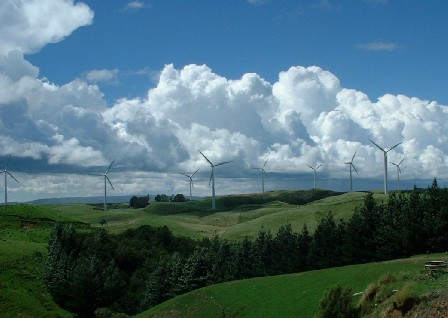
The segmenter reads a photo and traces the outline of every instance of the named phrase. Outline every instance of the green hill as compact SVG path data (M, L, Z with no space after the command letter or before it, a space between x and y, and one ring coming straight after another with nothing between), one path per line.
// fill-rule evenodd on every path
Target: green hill
M426 255L390 261L349 266L285 275L257 278L223 283L199 289L169 300L135 317L139 318L152 317L190 318L207 317L236 317L240 318L259 317L291 317L312 318L319 307L319 302L325 291L337 284L351 288L354 294L353 301L358 302L363 297L359 293L365 291L368 286L379 281L380 287L376 301L378 305L377 313L408 297L415 295L420 296L431 292L436 293L447 286L448 280L448 275L444 275L436 279L428 275L424 268L425 261L436 259L448 260L447 255Z
M67 317L72 315L59 308L52 300L44 286L42 274L45 263L49 237L56 221L74 223L78 230L89 231L102 226L112 233L119 233L129 228L135 228L145 224L156 226L167 225L174 234L195 238L210 237L216 234L231 240L237 240L246 236L255 237L261 227L275 232L281 224L290 223L297 232L306 223L312 232L321 217L332 211L336 219L349 219L355 208L362 205L365 193L347 193L343 194L321 190L313 191L278 191L261 194L219 197L217 201L217 211L210 210L210 199L181 203L151 203L148 208L135 210L123 205L113 206L106 213L91 205L71 205L49 206L17 205L0 207L0 238L2 245L0 256L0 306L2 314L6 317ZM223 287L227 284L239 286L237 282L218 285ZM381 201L385 196L378 194L376 198ZM241 306L237 305L232 310L237 311ZM99 223L103 220L107 221L103 226Z

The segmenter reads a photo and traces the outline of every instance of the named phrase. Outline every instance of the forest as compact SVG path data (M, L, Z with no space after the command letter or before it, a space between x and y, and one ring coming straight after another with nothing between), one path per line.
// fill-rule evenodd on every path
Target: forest
M391 192L386 202L376 202L371 194L367 195L361 207L355 210L349 221L335 220L331 212L321 219L312 235L305 224L299 232L295 232L289 224L284 224L274 233L261 228L256 238L252 240L247 237L240 241L229 241L216 236L199 240L174 236L167 227L158 228L147 226L127 230L120 234L109 234L103 229L93 232L77 229L75 225L56 224L48 246L48 257L44 274L44 281L53 298L61 307L81 316L88 317L118 315L131 315L143 311L177 295L205 286L222 282L254 277L275 275L354 264L393 259L419 254L445 251L448 241L448 190L439 188L435 178L431 187L423 191L418 189L407 192Z

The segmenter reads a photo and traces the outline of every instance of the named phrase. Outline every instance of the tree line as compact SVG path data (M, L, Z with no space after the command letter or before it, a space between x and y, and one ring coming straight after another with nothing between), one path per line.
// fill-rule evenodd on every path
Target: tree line
M216 236L198 241L174 236L167 228L154 228L147 226L126 231L118 235L111 235L103 230L94 233L76 232L74 228L56 225L49 243L49 254L44 276L48 289L56 302L64 308L84 316L93 316L96 308L109 307L112 311L133 314L156 305L170 298L197 288L221 282L254 277L284 274L344 265L391 259L429 252L445 251L448 241L448 190L439 188L435 179L432 186L423 192L416 189L408 193L390 193L387 202L376 203L371 193L366 195L363 205L355 211L348 221L336 220L331 212L319 222L312 235L305 224L299 233L294 232L290 224L281 225L275 234L262 228L254 240L229 241ZM89 295L84 287L89 286Z

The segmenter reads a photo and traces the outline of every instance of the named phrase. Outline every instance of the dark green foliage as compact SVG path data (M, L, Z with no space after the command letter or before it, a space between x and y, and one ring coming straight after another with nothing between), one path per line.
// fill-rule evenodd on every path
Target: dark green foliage
M106 232L102 230L90 236L83 237L77 234L73 227L63 228L60 224L56 224L50 240L47 262L44 274L44 280L50 293L55 301L62 307L84 317L93 317L96 308L110 305L118 296L120 291L124 284L122 277L116 267L112 256L109 252L114 249L110 247L111 242Z
M142 197L132 196L130 200L130 207L135 208L146 208L144 207L148 206L149 200L149 195Z
M185 202L187 201L184 195L182 194L177 194L171 198L171 201L174 202Z
M318 313L314 316L317 318L355 318L360 317L359 311L352 303L352 291L348 288L342 288L339 284L327 291L323 297L320 302L320 307Z
M155 197L155 201L158 202L168 202L170 201L170 197L164 194L157 194Z

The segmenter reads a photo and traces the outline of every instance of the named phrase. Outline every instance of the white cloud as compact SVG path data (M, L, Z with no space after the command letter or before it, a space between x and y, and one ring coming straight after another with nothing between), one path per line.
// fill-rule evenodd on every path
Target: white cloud
M89 7L82 3L76 3L72 0L7 0L0 2L0 54L5 54L10 51L17 50L26 54L38 51L47 44L59 42L79 27L91 24L93 19L93 12Z
M401 47L396 43L390 42L385 42L379 41L377 42L372 42L363 44L359 44L357 47L364 50L371 51L394 51Z
M100 88L78 79L61 86L38 78L38 69L25 60L22 54L16 51L0 57L0 156L12 154L13 159L22 158L26 163L39 162L39 172L61 171L64 167L74 171L95 170L107 165L114 158L118 159L113 171L123 173L114 184L119 191L140 193L155 192L149 190L144 178L151 170L151 187L165 187L166 192L181 192L183 185L176 173L200 170L197 191L208 195L209 165L199 153L198 148L214 162L233 160L232 164L222 166L217 173L221 186L229 186L233 180L239 180L233 188L222 188L222 192L242 192L237 187L247 183L245 177L253 178L255 174L251 167L261 165L269 158L268 170L277 176L311 175L307 165L324 164L318 173L329 178L347 178L347 168L345 164L356 151L355 165L361 178L382 178L383 155L367 140L370 138L386 149L403 140L403 144L389 153L390 161L397 162L406 157L402 167L404 179L426 179L434 177L448 177L448 108L436 103L405 96L387 94L374 101L361 92L343 87L335 75L316 66L304 67L296 66L280 73L278 81L271 84L256 74L244 74L240 79L228 79L215 73L206 65L188 65L178 69L168 64L161 70L158 84L149 90L146 98L122 99L107 108ZM131 175L137 181L129 180L125 175ZM93 187L96 181L86 181ZM48 184L48 192L54 189Z
M109 69L102 69L100 70L95 70L89 71L86 75L86 77L87 81L95 83L103 82L108 83L112 83L117 81L117 78L119 74L119 70L117 69L107 70Z
M133 2L128 2L125 6L125 10L140 10L146 8L151 8L151 5L148 4L144 2L140 1L131 1Z

